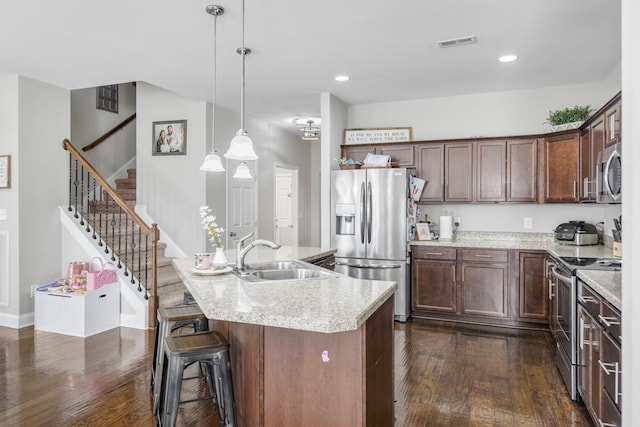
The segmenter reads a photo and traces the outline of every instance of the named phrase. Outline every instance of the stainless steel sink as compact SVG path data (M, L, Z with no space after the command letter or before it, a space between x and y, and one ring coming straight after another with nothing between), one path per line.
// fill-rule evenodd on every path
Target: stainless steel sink
M241 279L250 282L258 282L296 280L317 279L335 278L337 275L329 271L309 264L293 261L279 261L275 262L258 263L246 266L245 271L241 273L236 270L232 272Z
M254 263L246 265L245 268L247 272L266 270L289 270L294 269L309 268L304 264L299 262L293 261L273 261L275 262L270 262Z

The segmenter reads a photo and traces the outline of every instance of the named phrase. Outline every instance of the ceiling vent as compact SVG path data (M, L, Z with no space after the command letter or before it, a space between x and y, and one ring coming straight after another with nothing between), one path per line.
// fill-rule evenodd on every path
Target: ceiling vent
M477 36L468 36L466 37L462 37L454 39L442 40L437 42L440 48L444 48L460 46L464 45L477 43Z

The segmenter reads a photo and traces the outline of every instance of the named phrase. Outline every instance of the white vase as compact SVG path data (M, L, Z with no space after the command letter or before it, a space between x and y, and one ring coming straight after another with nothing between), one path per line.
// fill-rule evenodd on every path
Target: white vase
M224 253L224 248L218 247L217 246L212 262L212 267L215 269L219 269L223 268L227 266L228 262Z

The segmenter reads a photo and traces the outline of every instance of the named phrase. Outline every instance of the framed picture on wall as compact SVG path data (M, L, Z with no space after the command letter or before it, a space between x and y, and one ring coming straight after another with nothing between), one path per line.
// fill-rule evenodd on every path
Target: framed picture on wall
M152 155L186 155L187 141L187 120L171 120L169 121L158 121L152 123Z

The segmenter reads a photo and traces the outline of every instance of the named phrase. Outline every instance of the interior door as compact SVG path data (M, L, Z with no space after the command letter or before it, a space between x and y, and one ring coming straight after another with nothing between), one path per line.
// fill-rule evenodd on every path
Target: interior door
M297 170L279 166L275 166L275 200L274 239L276 243L287 246L297 246L298 242L297 212L297 191L296 180Z
M252 175L252 179L239 179L233 178L236 169L240 162L236 160L227 159L226 167L227 187L227 216L226 247L230 249L235 248L236 241L252 232L257 232L257 178L256 174L257 166L255 161L246 162Z

